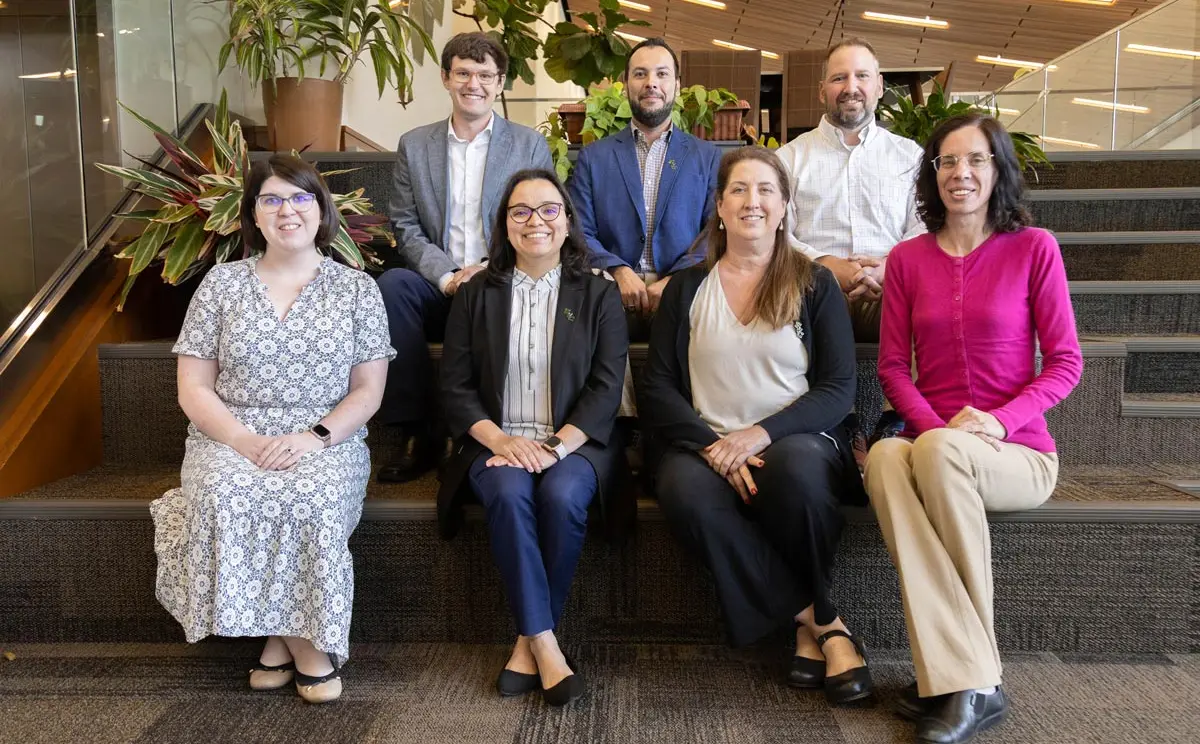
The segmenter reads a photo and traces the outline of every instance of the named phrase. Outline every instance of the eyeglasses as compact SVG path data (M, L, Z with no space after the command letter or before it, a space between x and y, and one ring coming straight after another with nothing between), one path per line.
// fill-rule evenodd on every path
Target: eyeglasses
M289 202L296 212L306 212L311 209L316 202L316 196L308 192L299 192L286 198L277 195L269 194L259 195L256 199L256 206L266 212L278 212L282 207L284 202Z
M971 169L976 170L982 169L990 163L994 157L994 153L972 152L965 155L965 161ZM952 171L957 168L958 164L964 158L961 156L948 154L939 156L931 160L931 162L937 170Z
M453 69L450 74L455 81L461 84L466 84L474 77L483 85L490 85L495 82L500 76L498 72L484 71L478 71L474 72L463 69Z
M561 203L550 202L539 205L535 208L523 205L509 207L507 213L509 218L515 222L521 224L527 223L531 219L534 212L536 211L543 221L550 222L555 220L563 210L563 206Z

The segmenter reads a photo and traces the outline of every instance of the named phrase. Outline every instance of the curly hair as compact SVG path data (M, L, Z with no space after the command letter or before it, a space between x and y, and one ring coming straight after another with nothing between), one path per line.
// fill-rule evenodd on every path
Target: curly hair
M525 169L514 174L507 183L497 208L490 237L486 273L489 281L502 282L509 279L516 264L516 252L508 238L508 216L509 202L517 186L526 181L543 180L552 184L560 195L568 225L567 235L559 253L563 278L577 279L589 270L590 253L571 198L555 173L546 169Z
M937 170L933 162L940 154L941 145L948 135L962 127L977 126L987 139L993 156L992 165L996 170L996 181L987 206L987 225L994 232L1011 233L1034 223L1032 217L1021 201L1025 186L1020 166L1009 133L995 118L978 112L952 117L941 123L934 131L926 144L916 181L916 193L919 215L930 232L937 232L945 226L947 210L941 198L937 180Z

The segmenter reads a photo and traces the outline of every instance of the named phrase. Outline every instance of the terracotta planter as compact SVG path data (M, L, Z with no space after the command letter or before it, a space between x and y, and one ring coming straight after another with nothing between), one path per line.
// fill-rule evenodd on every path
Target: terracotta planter
M270 149L277 151L290 151L335 152L341 149L341 128L343 88L336 82L314 78L276 78L274 90L268 85L263 85L263 99Z
M581 132L586 118L586 103L579 102L561 104L558 109L559 115L569 144L582 144Z
M742 135L742 120L750 108L749 102L743 99L734 104L726 104L714 114L712 131L709 132L698 126L694 128L692 133L698 138L713 141L731 141L740 140Z

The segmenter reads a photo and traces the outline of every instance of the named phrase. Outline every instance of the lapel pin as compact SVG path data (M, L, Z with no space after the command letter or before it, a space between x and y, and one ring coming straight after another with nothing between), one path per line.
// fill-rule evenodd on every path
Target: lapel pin
M574 322L576 317L573 309L569 308L564 308L563 313L564 317L570 322Z
M803 326L801 320L797 319L793 324L793 328L794 332L798 339L803 340L804 336L804 331Z
M673 171L677 170L677 165L675 160L671 158L668 162L669 166Z

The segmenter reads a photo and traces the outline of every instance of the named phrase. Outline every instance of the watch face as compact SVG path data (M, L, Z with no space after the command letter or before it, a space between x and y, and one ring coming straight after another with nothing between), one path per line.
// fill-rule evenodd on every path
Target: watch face
M555 448L563 444L557 436L551 436L544 441L544 445L550 448Z
M318 423L312 427L312 431L320 437L327 437L331 435L328 429L322 425Z

